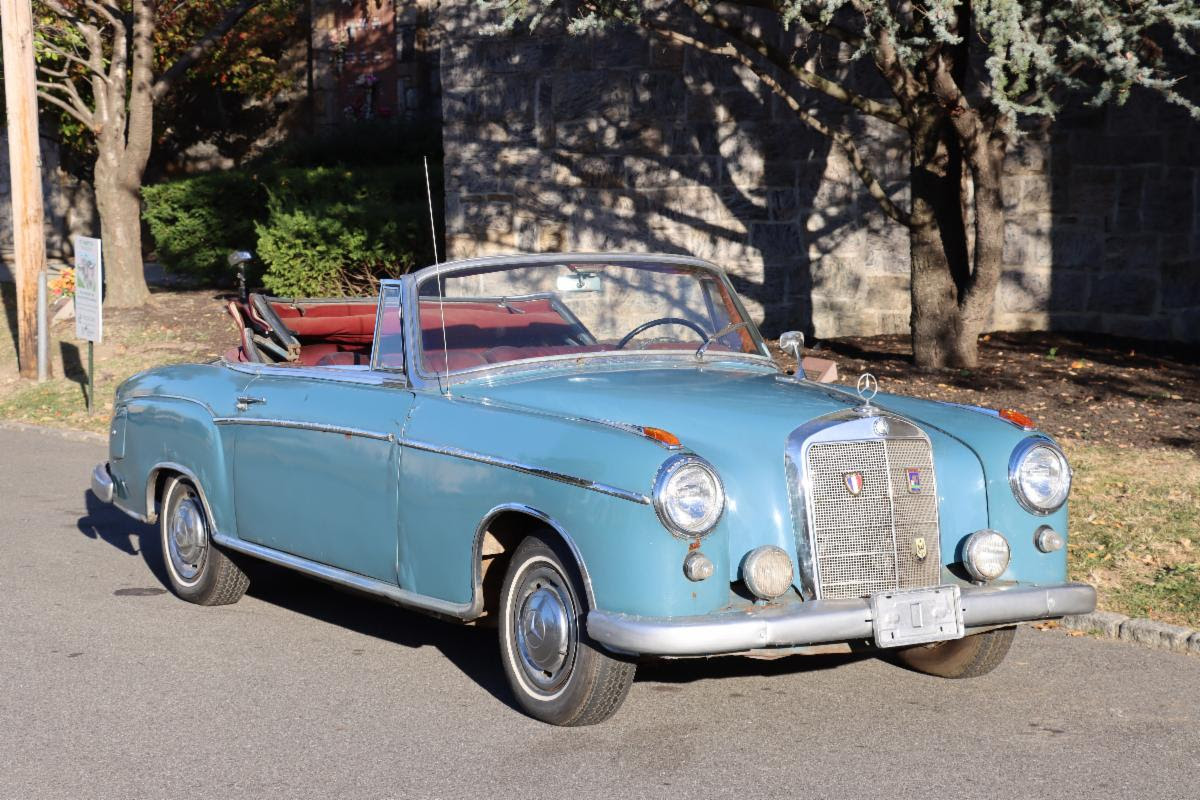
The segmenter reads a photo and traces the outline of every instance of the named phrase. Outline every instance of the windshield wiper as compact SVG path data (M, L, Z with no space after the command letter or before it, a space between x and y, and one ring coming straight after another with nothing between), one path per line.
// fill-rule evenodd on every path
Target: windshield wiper
M734 331L748 326L748 322L744 321L740 322L732 322L720 330L713 333L707 336L702 344L696 350L695 355L698 360L702 360L706 351L711 344L718 339Z

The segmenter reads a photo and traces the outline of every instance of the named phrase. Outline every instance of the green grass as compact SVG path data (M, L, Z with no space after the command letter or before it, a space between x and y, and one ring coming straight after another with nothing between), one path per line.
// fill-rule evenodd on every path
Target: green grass
M1072 578L1096 584L1103 609L1200 628L1200 499L1200 457L1188 451L1116 449L1108 446L1074 443L1067 448L1076 474L1071 503L1069 567Z

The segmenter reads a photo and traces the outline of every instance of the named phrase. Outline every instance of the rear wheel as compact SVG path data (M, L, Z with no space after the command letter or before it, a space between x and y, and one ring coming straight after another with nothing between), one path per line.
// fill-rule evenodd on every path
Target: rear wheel
M177 475L168 481L163 497L160 516L160 527L164 561L172 589L180 598L202 605L219 605L237 602L250 584L248 577L234 562L211 541L212 526L197 487L186 478Z
M944 678L970 678L982 676L992 671L1003 661L1011 646L1015 631L1013 626L971 635L960 639L915 646L896 651L893 656L897 662L913 670Z
M532 716L547 723L565 726L580 726L598 723L610 718L625 700L637 666L609 655L585 635L586 607L582 585L573 561L558 542L530 536L515 549L501 592L499 621L501 654L505 673L520 706Z

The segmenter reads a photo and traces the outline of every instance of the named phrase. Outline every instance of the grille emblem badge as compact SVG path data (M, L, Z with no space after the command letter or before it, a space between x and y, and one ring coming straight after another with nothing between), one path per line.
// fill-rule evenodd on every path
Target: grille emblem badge
M850 472L843 475L845 485L849 493L853 496L858 496L862 491L864 483L862 474L859 472Z
M917 494L921 492L922 485L921 480L921 473L919 469L915 468L908 468L906 471L908 490L910 493Z
M928 554L928 553L925 537L915 537L912 542L913 554L918 561L924 561Z

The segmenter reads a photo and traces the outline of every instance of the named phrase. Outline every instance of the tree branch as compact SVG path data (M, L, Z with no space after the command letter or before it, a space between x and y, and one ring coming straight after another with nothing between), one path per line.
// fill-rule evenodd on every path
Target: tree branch
M96 73L92 64L77 55L68 52L46 40L42 40L39 44L46 49L55 55L76 64L93 73L103 76L102 72ZM40 70L45 68L39 65Z
M69 79L61 82L36 80L36 86L47 91L60 91L67 95L76 111L90 118L91 114L91 110L82 99L72 81Z
M83 114L71 104L48 92L39 89L37 92L39 98L56 106L84 125L90 130L94 129L94 123L90 115ZM42 81L37 83L39 86L43 85Z
M153 88L153 96L156 100L166 94L177 80L184 74L202 57L207 53L250 11L260 4L264 0L244 0L228 11L223 18L170 66L155 82Z
M774 66L809 87L862 112L904 128L909 124L900 107L879 102L856 93L833 81L798 65L782 51L751 35L741 26L735 24L715 13L712 8L694 0L684 0L686 4L706 23L760 56Z
M799 119L814 130L830 139L842 150L855 172L863 182L869 193L877 202L888 217L905 226L910 224L910 215L893 202L861 155L851 136L846 132L833 129L803 109L798 100L768 71L733 45L715 46L675 30L659 28L643 23L652 32L659 36L711 54L733 58L752 70L759 79L786 102Z

